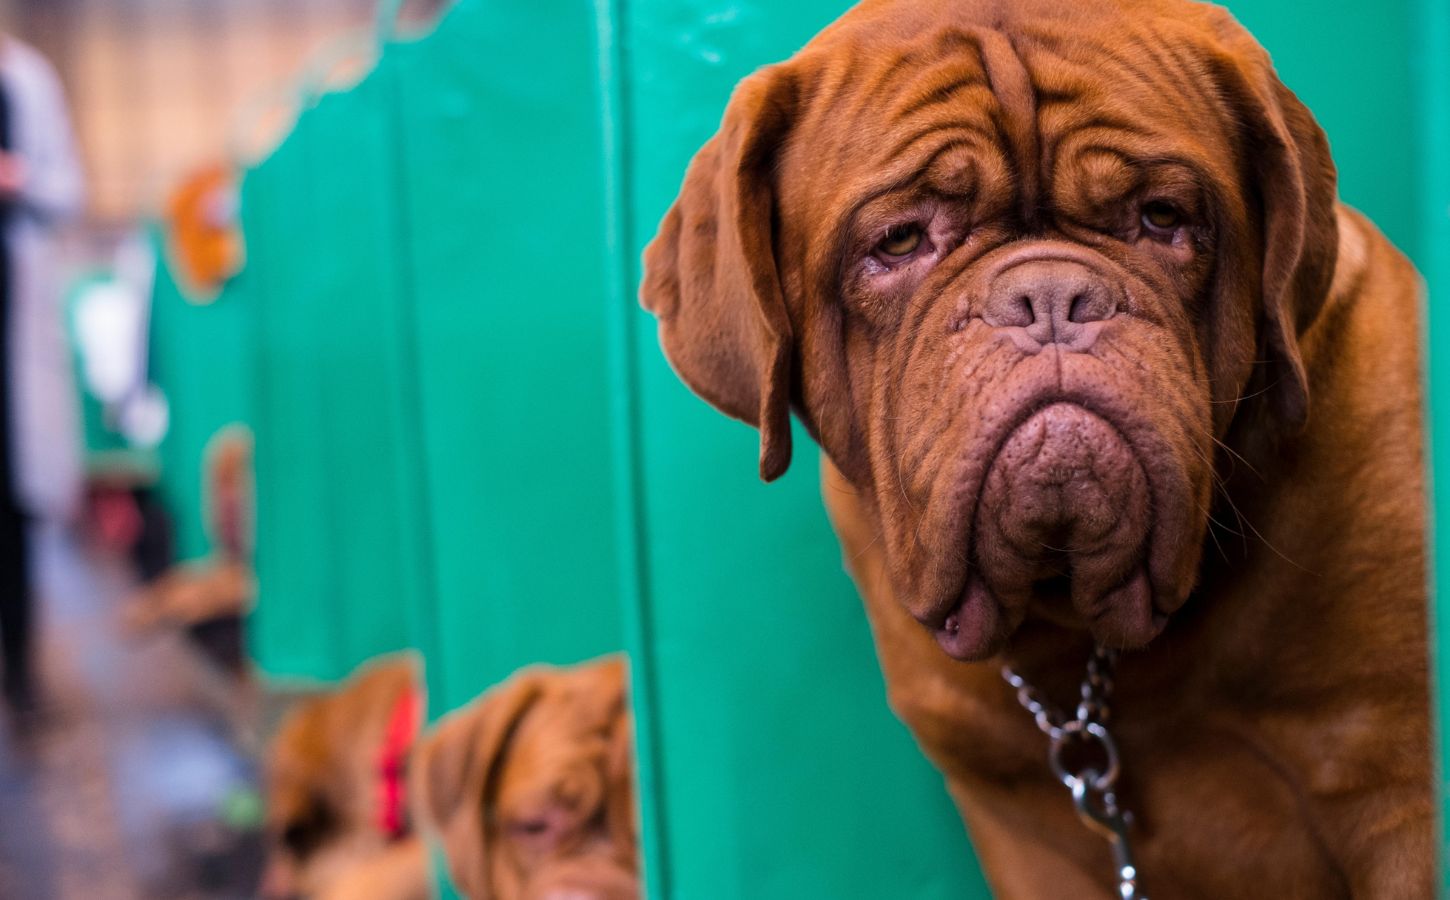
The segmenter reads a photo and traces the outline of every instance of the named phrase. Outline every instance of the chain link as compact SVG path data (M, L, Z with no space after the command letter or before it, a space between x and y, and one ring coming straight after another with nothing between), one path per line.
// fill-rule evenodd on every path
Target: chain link
M1133 817L1117 803L1116 786L1121 770L1117 744L1108 728L1117 652L1097 644L1088 661L1078 703L1071 718L1049 702L1033 685L1009 666L1002 666L1002 677L1015 692L1019 704L1033 717L1037 726L1049 740L1048 762L1053 772L1071 792L1080 820L1110 843L1118 871L1120 899L1125 900L1149 900L1140 890L1128 835ZM1076 763L1066 755L1075 746L1080 752Z

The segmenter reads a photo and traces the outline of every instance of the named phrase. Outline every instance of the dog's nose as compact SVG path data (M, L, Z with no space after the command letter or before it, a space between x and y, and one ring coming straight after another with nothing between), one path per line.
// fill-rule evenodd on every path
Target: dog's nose
M1069 260L1036 260L1017 263L999 274L990 285L981 316L988 325L1009 331L1023 349L1034 352L1049 344L1057 344L1073 350L1086 350L1095 341L1103 323L1117 313L1117 302L1113 291L1103 278L1081 263Z

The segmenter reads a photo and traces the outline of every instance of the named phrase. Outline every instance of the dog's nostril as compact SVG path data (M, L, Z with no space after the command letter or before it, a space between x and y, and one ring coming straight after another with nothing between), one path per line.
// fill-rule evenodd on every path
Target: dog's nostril
M1088 310L1085 308L1090 301L1086 294L1080 293L1072 298L1069 309L1068 321L1075 323L1081 323L1087 321Z
M1082 324L1107 320L1115 314L1116 304L1106 292L1096 289L1088 289L1074 295L1069 305L1068 321L1078 324Z

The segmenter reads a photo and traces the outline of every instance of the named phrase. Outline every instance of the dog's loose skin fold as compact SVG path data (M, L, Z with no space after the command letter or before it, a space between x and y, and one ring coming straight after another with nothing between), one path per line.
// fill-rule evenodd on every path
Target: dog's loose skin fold
M792 411L825 450L824 497L872 622L892 704L945 775L999 898L1115 897L1108 845L1081 825L1045 762L1046 742L998 675L1006 660L1061 706L1071 704L1093 639L1123 648L1113 712L1142 883L1153 898L1430 898L1435 857L1429 726L1418 279L1408 263L1364 217L1339 204L1326 140L1308 112L1278 80L1261 48L1220 8L1177 0L917 0L870 0L828 28L795 57L741 83L717 136L701 151L647 255L642 302L660 318L661 343L683 381L720 409L761 429L761 474L772 479L788 467Z

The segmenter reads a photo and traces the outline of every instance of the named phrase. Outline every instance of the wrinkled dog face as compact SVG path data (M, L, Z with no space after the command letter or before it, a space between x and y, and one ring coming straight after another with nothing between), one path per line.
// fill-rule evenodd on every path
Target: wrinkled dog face
M1329 283L1333 261L1333 175L1322 136L1305 111L1277 82L1262 52L1221 10L1175 1L1089 4L1036 0L996 12L973 0L921 3L863 3L787 63L759 72L737 90L719 135L700 152L648 258L644 301L660 318L664 348L687 383L722 409L761 427L763 474L783 472L789 456L788 411L792 407L877 512L896 596L954 658L979 659L996 651L1028 613L1084 628L1111 645L1140 645L1155 636L1193 588L1210 508L1215 450L1253 395L1275 427L1293 428L1308 406L1295 338Z
M633 769L623 661L612 659L571 670L533 669L520 674L450 720L425 744L418 778L430 826L440 834L454 881L473 900L523 900L570 897L633 900L639 896L634 828Z

